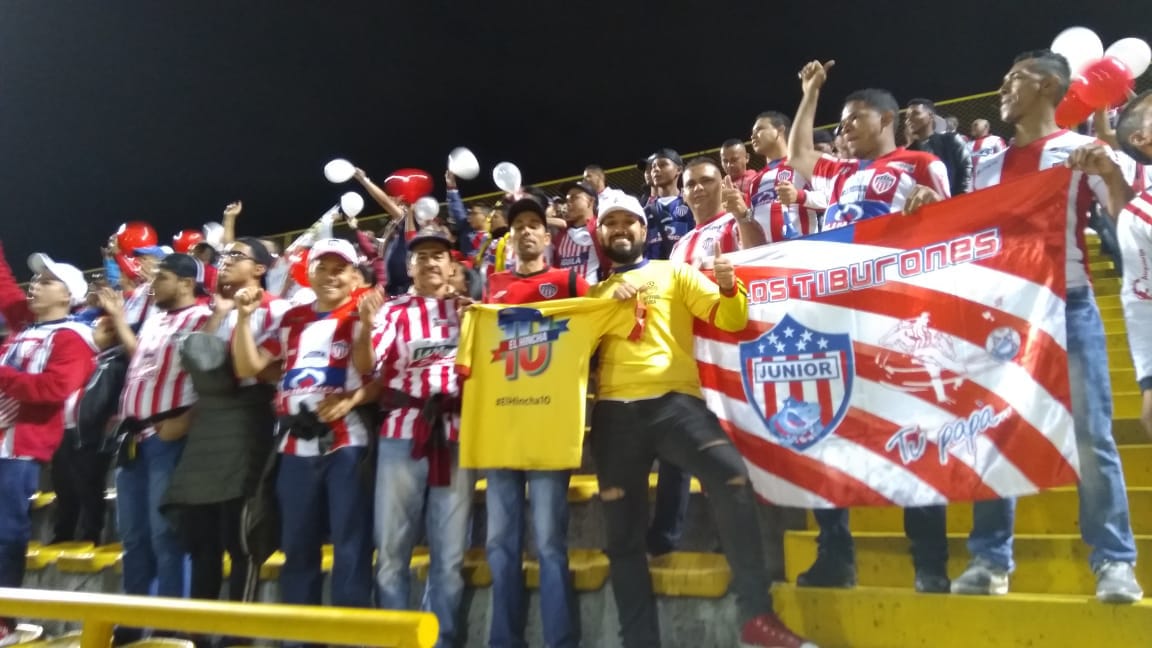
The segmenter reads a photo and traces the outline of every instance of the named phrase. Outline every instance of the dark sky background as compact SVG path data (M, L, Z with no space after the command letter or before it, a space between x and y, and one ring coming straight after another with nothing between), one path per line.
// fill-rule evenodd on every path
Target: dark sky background
M305 227L344 191L323 179L321 166L332 157L347 157L380 181L398 167L422 167L440 180L447 152L460 144L472 148L483 166L479 179L461 185L465 195L493 191L489 168L505 158L521 166L526 184L578 173L586 163L622 166L664 145L688 152L716 146L727 137L747 135L755 114L770 108L792 113L800 95L795 72L811 58L837 58L821 107L820 122L836 118L843 95L863 85L889 88L902 103L915 95L941 99L995 89L1016 52L1047 45L1062 28L1080 23L1097 30L1106 45L1130 34L1152 39L1150 1L972 0L965 2L707 2L618 0L614 2L387 0L0 0L0 238L18 274L27 254L38 249L88 268L98 264L98 245L124 220L147 220L167 243L177 230L216 220L228 201L244 199L241 232L263 234Z

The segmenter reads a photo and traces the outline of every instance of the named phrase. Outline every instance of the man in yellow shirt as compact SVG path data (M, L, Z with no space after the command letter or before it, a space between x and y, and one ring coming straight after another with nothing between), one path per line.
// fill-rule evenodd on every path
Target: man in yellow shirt
M743 645L800 648L811 645L790 631L772 612L769 579L764 561L757 509L744 461L702 399L693 346L693 319L699 318L727 331L741 331L747 324L747 294L723 255L714 261L715 284L690 265L643 259L647 230L643 209L635 198L616 191L601 200L597 235L612 266L612 276L591 289L590 296L623 299L639 296L647 308L645 331L638 342L605 338L600 345L599 399L593 411L591 438L605 516L612 583L625 648L660 645L658 618L645 549L648 514L648 475L654 458L670 462L697 476L709 494L723 546L732 571L732 589L737 595L742 625L740 641Z

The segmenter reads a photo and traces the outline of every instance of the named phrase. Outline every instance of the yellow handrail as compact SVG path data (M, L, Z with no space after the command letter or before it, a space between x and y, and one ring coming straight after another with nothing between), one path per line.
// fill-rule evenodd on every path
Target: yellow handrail
M43 619L80 621L83 625L80 648L108 648L115 625L141 626L196 633L265 638L318 643L407 648L429 648L435 644L439 630L436 617L431 613L250 603L246 604L166 598L125 596L27 589L0 588L0 610L6 615Z

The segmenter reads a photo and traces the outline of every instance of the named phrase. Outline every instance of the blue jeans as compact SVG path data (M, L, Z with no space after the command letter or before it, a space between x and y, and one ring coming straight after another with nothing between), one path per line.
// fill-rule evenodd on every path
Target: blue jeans
M1075 288L1068 291L1066 313L1067 344L1073 420L1080 466L1079 501L1079 520L1083 540L1092 547L1090 562L1093 569L1107 561L1135 563L1136 549L1130 522L1128 504L1119 454L1111 432L1112 412L1111 388L1104 331L1099 311L1089 288ZM1008 571L1013 569L1012 551L1015 499L1002 499L975 503L973 526L968 542L969 554Z
M31 537L30 499L37 489L39 480L39 465L35 460L0 459L0 587L19 588L24 578L27 547Z
M540 592L542 624L545 643L552 648L565 648L579 645L579 628L574 617L575 604L569 571L567 538L569 515L567 496L570 477L570 471L488 470L487 475L487 558L492 574L492 619L488 648L527 648L524 638L526 603L523 566L522 562L525 525L525 485L530 489L530 508L540 567Z
M117 492L117 522L123 546L123 588L126 594L145 595L151 593L154 579L156 583L155 595L167 597L183 597L185 593L185 551L179 536L167 517L160 512L160 507L185 444L184 439L168 442L153 435L137 443L135 459L126 465L117 468L115 477Z
M307 457L282 455L275 488L281 513L282 534L281 545L286 557L279 580L282 603L320 605L322 601L322 548L327 528L333 545L333 563L331 575L331 604L342 607L371 607L371 487L361 479L359 467L367 448L349 446L323 456Z
M427 534L430 556L428 580L421 608L437 615L440 627L439 646L452 646L463 642L458 619L464 587L461 570L469 538L469 522L475 483L473 471L458 467L458 448L453 448L451 483L446 487L428 487L428 461L411 458L412 441L400 439L380 439L376 488L375 533L378 554L376 577L379 607L386 609L409 609L410 567L413 549L423 527Z

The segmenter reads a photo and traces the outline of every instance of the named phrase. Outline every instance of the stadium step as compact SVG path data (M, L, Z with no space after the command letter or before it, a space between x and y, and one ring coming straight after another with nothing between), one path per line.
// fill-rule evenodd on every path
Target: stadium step
M1094 595L1095 579L1088 565L1089 548L1077 534L1030 535L1018 534L1015 538L1016 571L1012 575L1010 585L1012 592L1079 595ZM903 533L854 533L859 585L869 587L912 588L914 574L908 549L908 542ZM797 576L811 565L816 556L816 531L790 531L785 534L786 580L794 583ZM965 543L967 534L953 533L948 536L949 556L949 574L955 578L965 569L969 558ZM1152 586L1152 561L1137 563L1137 578L1146 586ZM1140 555L1152 555L1152 536L1137 536L1137 548Z
M1076 487L1065 487L1018 499L1015 532L1022 535L1064 534L1069 535L1079 534L1078 514L1079 510L1079 498ZM852 532L903 534L903 509L896 507L863 507L852 510L850 519ZM972 527L972 505L968 503L958 503L947 506L947 528L951 533L966 534ZM1129 509L1134 512L1152 512L1152 488L1128 486ZM1152 515L1132 514L1133 532L1152 536ZM816 524L809 513L809 529L817 529Z
M1147 646L1152 635L1152 601L1123 606L1101 604L1090 597L1010 594L1002 597L971 597L919 594L911 590L862 587L851 590L827 590L778 584L772 590L776 609L786 623L823 648L957 648L1027 646L1050 648L1077 648L1090 646L1127 647Z

